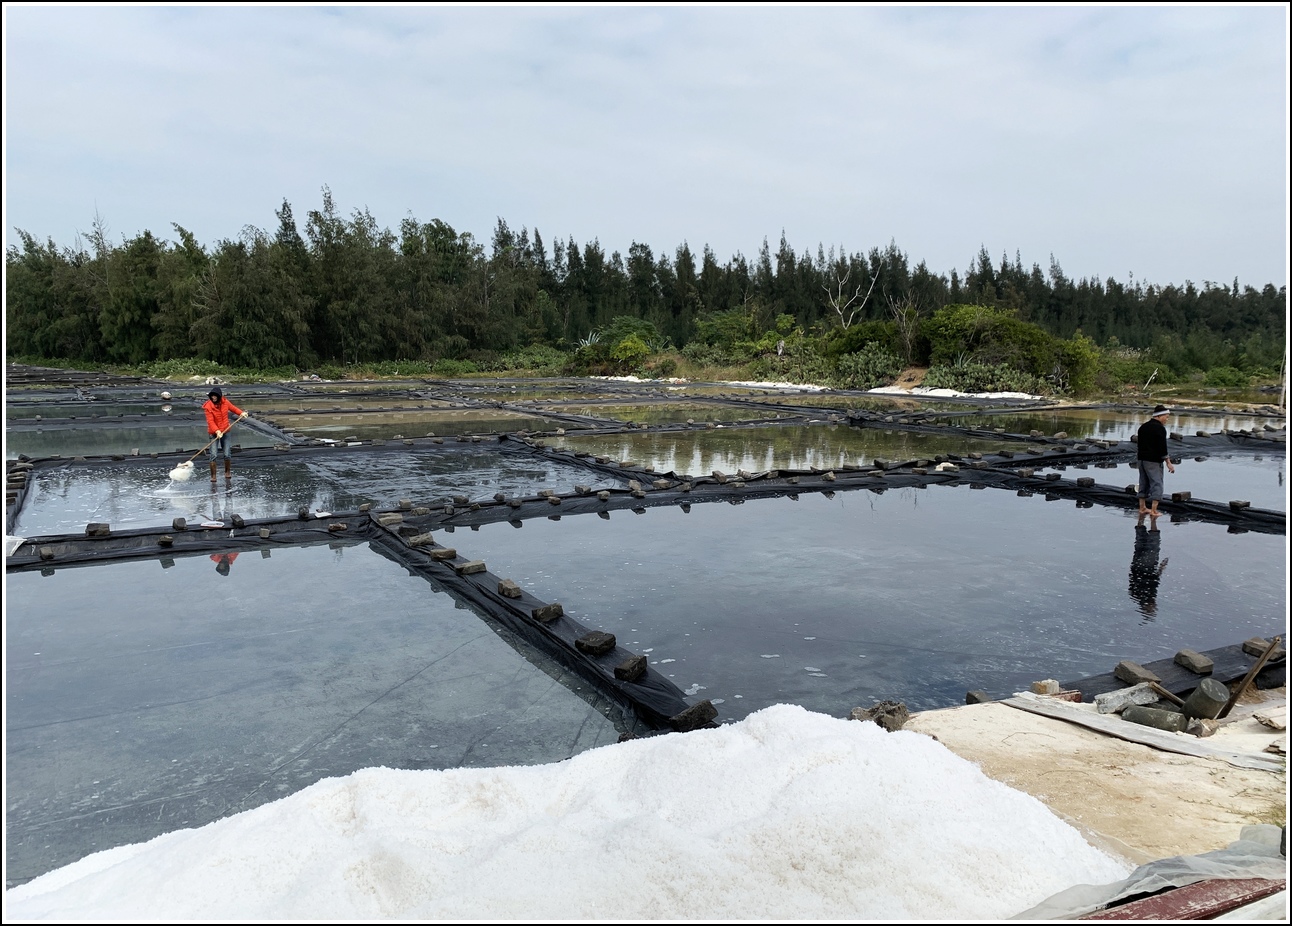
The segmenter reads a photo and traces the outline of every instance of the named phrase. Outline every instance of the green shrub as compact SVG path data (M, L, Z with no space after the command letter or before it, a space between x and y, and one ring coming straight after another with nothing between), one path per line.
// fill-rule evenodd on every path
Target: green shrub
M479 373L479 368L475 362L468 360L440 359L435 362L431 370L436 376L451 377L456 377Z
M497 370L506 372L525 371L540 375L557 375L564 367L568 359L567 355L555 348L544 345L532 345L525 348L502 355L492 367Z
M1233 367L1224 366L1212 368L1206 371L1204 381L1206 386L1223 388L1230 387L1248 387L1251 383L1251 375Z
M214 361L195 358L183 358L148 362L139 367L143 375L153 378L170 379L180 379L195 376L220 376L226 373L225 367Z
M892 383L901 373L904 365L898 356L873 341L858 351L842 355L836 362L832 383L844 388L871 389Z
M1046 394L1052 390L1046 383L1034 376L1003 364L986 364L974 361L967 361L961 363L931 367L923 381L925 387L950 389L971 393L994 392L1021 392L1031 394Z

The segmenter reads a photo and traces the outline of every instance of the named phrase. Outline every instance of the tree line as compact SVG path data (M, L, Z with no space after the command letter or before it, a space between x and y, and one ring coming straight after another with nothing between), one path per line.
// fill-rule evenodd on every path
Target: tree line
M748 340L799 331L832 341L834 353L855 353L878 339L907 362L928 361L930 320L951 306L982 306L1065 340L1080 335L1105 349L1147 351L1180 369L1278 369L1285 337L1286 287L1147 283L1069 279L1052 257L1048 269L980 251L965 272L938 273L910 260L893 242L861 254L822 246L797 253L783 235L774 251L766 241L752 260L739 253L722 262L706 245L697 255L685 242L668 254L634 241L625 254L571 238L546 243L536 228L515 230L500 218L487 245L439 220L422 223L410 216L395 231L381 227L365 208L343 217L326 187L320 207L307 213L302 231L285 200L271 232L248 225L240 236L205 246L179 224L172 242L145 231L115 244L100 220L70 247L40 241L21 229L6 255L7 355L137 365L151 361L198 358L237 368L296 368L384 361L483 361L538 344L573 353L613 327L636 329L649 350L715 344L714 331L734 323L748 330Z

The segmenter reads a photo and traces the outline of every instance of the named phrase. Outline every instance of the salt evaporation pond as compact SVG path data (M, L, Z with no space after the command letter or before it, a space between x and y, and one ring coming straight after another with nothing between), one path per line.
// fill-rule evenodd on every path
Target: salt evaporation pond
M195 827L285 796L322 779L374 766L421 770L553 762L617 739L620 731L602 712L600 695L500 628L367 546L333 545L239 553L222 573L217 555L10 574L7 578L6 661L6 785L7 883L11 886L105 848L143 841L176 829Z
M585 517L527 521L520 532L493 524L455 544L463 555L487 559L491 571L511 578L592 628L611 632L695 698L712 698L724 719L737 719L768 704L788 702L836 716L887 697L921 710L963 703L966 691L981 688L1000 698L1049 676L1065 680L1109 672L1122 658L1148 662L1187 647L1201 651L1279 630L1285 620L1285 537L1227 531L1223 525L1160 522L1160 556L1170 560L1157 589L1145 589L1142 562L1137 570L1135 517L1124 512L986 489L934 486L927 489L844 492L752 501L614 513L608 520Z
M427 503L460 494L475 499L491 498L495 493L533 496L542 488L570 494L578 483L607 488L622 485L623 481L542 457L482 449L471 446L432 452L370 452L345 448L307 455L263 458L249 464L235 453L232 480L225 481L222 467L213 486L204 457L196 461L192 479L176 483L169 478L170 464L158 463L157 467L99 465L39 469L33 475L13 532L26 537L81 532L87 523L98 522L122 529L167 525L178 516L190 521L221 520L235 513L247 519L295 515L303 506L313 512L355 511L364 502L379 508L396 508L402 498Z
M843 425L820 424L793 426L778 425L596 435L573 434L544 438L549 445L654 467L659 472L673 471L680 474L707 475L716 469L731 473L741 469L753 472L779 469L838 468L848 464L861 465L877 459L902 460L929 458L939 454L963 454L1019 447L1017 442L971 439L952 434L854 428Z

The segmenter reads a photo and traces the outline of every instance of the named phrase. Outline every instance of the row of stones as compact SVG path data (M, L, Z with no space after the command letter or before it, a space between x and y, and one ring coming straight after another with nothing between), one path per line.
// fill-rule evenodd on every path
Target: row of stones
M1202 678L1187 699L1181 699L1162 686L1160 676L1137 663L1128 660L1117 663L1113 675L1131 687L1095 695L1094 703L1099 714L1117 713L1126 721L1172 732L1185 732L1200 737L1209 736L1217 730L1216 720L1239 692L1232 693L1228 687L1210 676L1214 669L1214 660L1190 649L1181 649L1174 657L1174 663ZM1256 637L1243 642L1242 651L1260 659L1260 664L1285 658L1285 652L1278 642ZM1079 689L1062 690L1057 680L1047 679L1032 684L1033 693L1061 700L1079 702L1083 699ZM1148 707L1164 700L1177 704L1178 710ZM970 692L966 703L976 703L986 699L981 692Z
M422 532L416 526L403 523L402 512L388 512L376 516L376 523L400 535L410 547L426 553L432 561L452 568L456 575L463 577L487 573L487 566L484 560L468 560L459 556L457 549L437 544L429 531ZM613 651L617 645L615 634L604 631L591 630L576 638L573 643L577 651L591 657L600 657ZM705 700L670 718L670 725L677 730L695 729L712 721L718 714L711 702ZM648 664L646 654L630 654L613 668L614 677L620 681L636 682L646 675ZM539 625L549 625L565 616L561 602L550 602L529 608L528 616ZM498 581L495 590L501 597L512 600L520 599L523 594L521 587L512 579L505 578Z

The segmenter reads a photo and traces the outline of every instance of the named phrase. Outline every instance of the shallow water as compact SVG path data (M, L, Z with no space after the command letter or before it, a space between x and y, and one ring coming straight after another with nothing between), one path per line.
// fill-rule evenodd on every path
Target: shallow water
M195 404L184 402L177 403L158 400L153 402L127 403L123 402L89 403L31 403L15 404L11 401L6 404L6 419L16 423L32 423L39 415L42 419L55 418L71 418L82 419L113 418L125 415L154 415L162 417L178 413L190 412L198 408ZM166 406L170 406L171 411L166 411Z
M681 432L545 437L547 444L652 466L659 472L673 471L680 474L707 475L717 469L731 474L740 468L751 472L778 469L839 468L846 464L860 465L878 460L908 460L930 458L939 454L981 452L1018 447L1017 442L974 440L948 434L860 429L839 425L820 425L701 429Z
M835 495L692 505L689 515L676 508L614 513L609 520L582 518L526 522L521 532L490 524L457 545L462 555L487 559L491 568L594 628L611 632L695 698L713 698L727 720L783 700L836 716L888 697L922 710L962 703L966 691L981 688L1000 698L1049 676L1063 681L1108 672L1123 658L1152 661L1187 647L1200 651L1279 630L1285 618L1285 537L1227 533L1223 526L1159 521L1160 556L1170 563L1151 596L1136 573L1136 519L1121 512L993 490L937 486L924 489L840 492Z
M47 429L7 429L5 441L6 459L16 459L20 453L35 459L60 457L131 454L136 450L141 454L181 452L191 454L202 448L209 439L204 421L195 418L172 424L159 417L156 424L119 426L88 423L83 427ZM235 445L247 448L273 446L277 439L247 426L231 433Z
M681 423L691 420L701 422L740 421L775 417L777 413L755 408L743 408L737 405L707 404L662 403L633 405L603 404L547 406L547 410L568 414L599 417L637 424L657 425Z
M420 505L460 494L476 500L490 498L498 491L510 495L535 495L542 487L569 494L578 483L601 488L622 484L613 477L598 475L583 468L534 456L478 449L456 448L435 453L338 451L334 455L271 458L252 465L234 455L233 480L225 481L221 463L217 483L212 486L205 460L196 460L191 481L173 482L168 467L64 467L35 471L27 498L15 524L15 535L30 537L82 531L88 522L108 523L115 529L167 526L178 516L190 521L222 520L236 513L247 519L292 516L301 508L330 512L353 511L366 501L378 508L394 508L405 497Z
M450 402L443 400L416 398L406 396L331 396L327 397L284 395L252 398L242 400L241 407L257 413L271 413L275 411L308 411L315 410L333 412L351 411L357 409L378 409L405 410L445 408L450 406Z
M562 425L553 419L485 409L467 409L436 411L371 412L360 415L331 414L327 415L294 415L270 420L278 426L309 437L339 440L349 437L365 440L394 438L398 435L409 438L431 435L494 434L525 430L554 430Z
M1286 512L1288 492L1285 455L1238 453L1218 453L1200 457L1188 456L1179 458L1175 473L1165 473L1164 491L1168 499L1173 492L1189 491L1193 499L1210 501L1226 504L1232 500L1246 500L1256 507ZM1050 468L1060 471L1068 480L1083 476L1093 477L1097 484L1121 489L1138 483L1138 470L1133 463L1124 463L1112 468L1084 467ZM1036 469L1039 474L1050 470Z
M198 826L285 796L326 777L345 775L365 767L435 769L552 762L617 739L619 730L590 704L600 702L586 686L418 576L364 546L334 545L239 553L222 575L217 556L117 564L8 575L6 635L6 815L8 884L17 883L102 849L142 841L179 828Z

